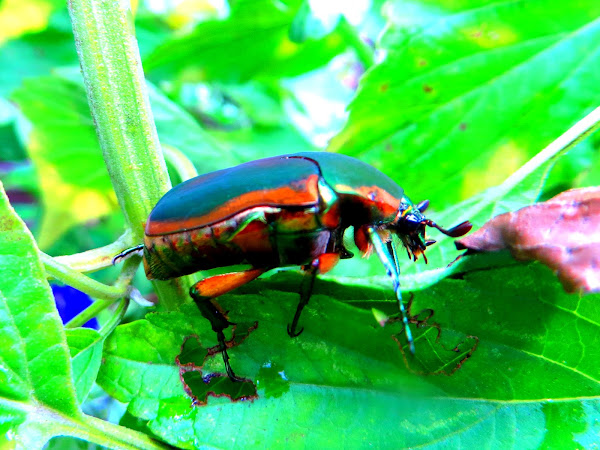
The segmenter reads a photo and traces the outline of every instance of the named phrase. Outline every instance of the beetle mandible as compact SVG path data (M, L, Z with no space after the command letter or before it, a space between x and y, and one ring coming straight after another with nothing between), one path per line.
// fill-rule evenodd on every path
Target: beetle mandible
M238 380L229 363L224 330L231 324L212 300L249 282L273 268L298 265L302 267L305 277L300 290L300 300L288 332L292 338L302 333L297 328L301 313L310 298L316 274L328 272L339 260L354 256L344 247L343 234L348 227L354 227L354 240L361 253L367 254L373 249L382 262L392 280L410 349L414 354L414 345L400 291L398 258L391 236L397 235L409 256L416 260L433 241L425 238L425 226L434 227L450 237L462 236L472 228L470 222L464 222L447 231L423 215L428 201L415 205L404 195L403 189L387 176L373 167L349 156L324 152L307 152L268 158L250 162L190 179L167 192L152 210L146 223L144 244L124 251L115 257L114 262L134 253L142 253L147 279L166 280L203 270L240 264L251 265L248 270L218 275L200 280L190 290L191 296L216 333L227 374L233 380Z

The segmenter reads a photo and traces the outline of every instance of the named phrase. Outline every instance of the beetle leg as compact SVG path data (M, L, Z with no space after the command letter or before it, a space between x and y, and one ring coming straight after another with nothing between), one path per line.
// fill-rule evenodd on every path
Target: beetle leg
M310 299L315 280L318 270L318 259L316 259L309 265L304 267L305 275L301 285L300 300L297 307L291 326L288 323L287 330L288 335L293 338L299 336L303 331L302 327L298 332L296 330L301 313L304 308L308 303Z
M296 337L302 333L303 329L302 327L299 331L296 331L300 316L304 308L308 303L310 299L314 285L315 278L318 273L325 273L332 269L336 265L340 258L340 254L336 253L324 253L312 261L310 265L304 266L305 276L302 282L300 296L300 300L297 307L291 326L288 323L287 332L290 337Z
M396 252L392 245L392 252L390 253L389 248L387 248L375 228L369 226L366 231L375 250L379 258L385 267L388 274L393 279L393 286L396 296L404 325L406 337L409 344L409 349L413 355L415 352L414 343L408 322L408 318L402 300L400 285L400 275Z
M123 251L117 255L112 259L112 264L114 265L129 258L134 255L143 256L144 247L143 243L134 247L129 248Z
M210 322L212 329L216 332L219 345L219 350L222 354L225 367L227 374L232 381L244 381L235 375L229 363L229 357L227 353L227 345L223 331L231 324L220 309L212 300L217 297L235 289L255 279L269 269L251 269L246 271L213 276L199 281L190 288L190 294L203 316Z

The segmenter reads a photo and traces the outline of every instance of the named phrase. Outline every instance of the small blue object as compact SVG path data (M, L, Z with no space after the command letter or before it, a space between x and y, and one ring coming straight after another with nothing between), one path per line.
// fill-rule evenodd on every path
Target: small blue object
M58 311L63 323L67 323L69 321L82 311L93 303L91 298L86 294L70 286L66 286L51 285L51 287L55 300ZM93 318L82 326L94 329L99 329L97 318Z

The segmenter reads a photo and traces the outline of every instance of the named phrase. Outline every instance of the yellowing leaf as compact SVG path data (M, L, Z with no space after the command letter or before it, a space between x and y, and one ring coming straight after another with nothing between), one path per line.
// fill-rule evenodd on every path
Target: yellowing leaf
M179 29L194 25L197 21L221 17L226 10L221 2L206 0L183 0L178 2L171 13L167 17L167 22L173 29Z
M47 248L73 226L79 224L108 215L117 208L116 194L112 191L101 191L66 182L61 177L60 171L66 168L58 168L46 161L42 151L35 148L35 139L31 138L29 152L32 159L36 161L42 190L46 194L44 198L45 210L42 220L38 238L38 245L42 248Z
M491 154L489 160L485 161L485 166L477 166L470 170L464 172L464 177L462 181L462 189L461 194L463 198L467 198L481 191L481 186L493 186L499 184L518 169L528 158L527 152L523 149L519 148L514 142L509 142L500 146L495 152Z
M36 167L41 187L44 212L37 242L41 248L47 248L72 226L103 217L116 209L117 204L110 180L106 170L84 92L80 86L56 77L44 77L26 81L22 89L17 90L13 97L23 113L32 123L32 130L27 139L26 145L30 156Z
M10 39L18 37L25 33L41 31L46 28L49 17L54 7L51 3L43 0L4 0L0 5L0 45Z
M473 27L468 27L463 30L462 31L465 37L485 49L491 49L497 47L501 47L515 43L520 40L519 33L514 28L502 23L496 23L492 24L485 22Z

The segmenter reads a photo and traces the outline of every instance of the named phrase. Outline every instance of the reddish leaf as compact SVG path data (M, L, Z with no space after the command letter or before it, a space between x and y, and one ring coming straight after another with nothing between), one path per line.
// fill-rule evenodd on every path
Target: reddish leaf
M217 347L207 348L203 347L196 337L187 337L184 342L180 353L176 358L176 363L179 368L180 377L184 390L192 399L192 405L199 406L206 406L209 396L218 397L227 397L233 402L257 399L256 385L249 379L242 379L238 381L232 381L225 373L204 373L203 367L206 360L220 354ZM236 326L234 325L232 339L226 343L229 348L235 347L243 342L249 334L257 328L257 322L245 328L245 332L235 335Z
M514 212L502 214L492 219L476 232L456 242L457 248L488 252L509 249L514 258L521 260L538 260L554 270L567 292L573 292L580 289L586 292L600 292L600 186L566 191L545 202L529 206Z

